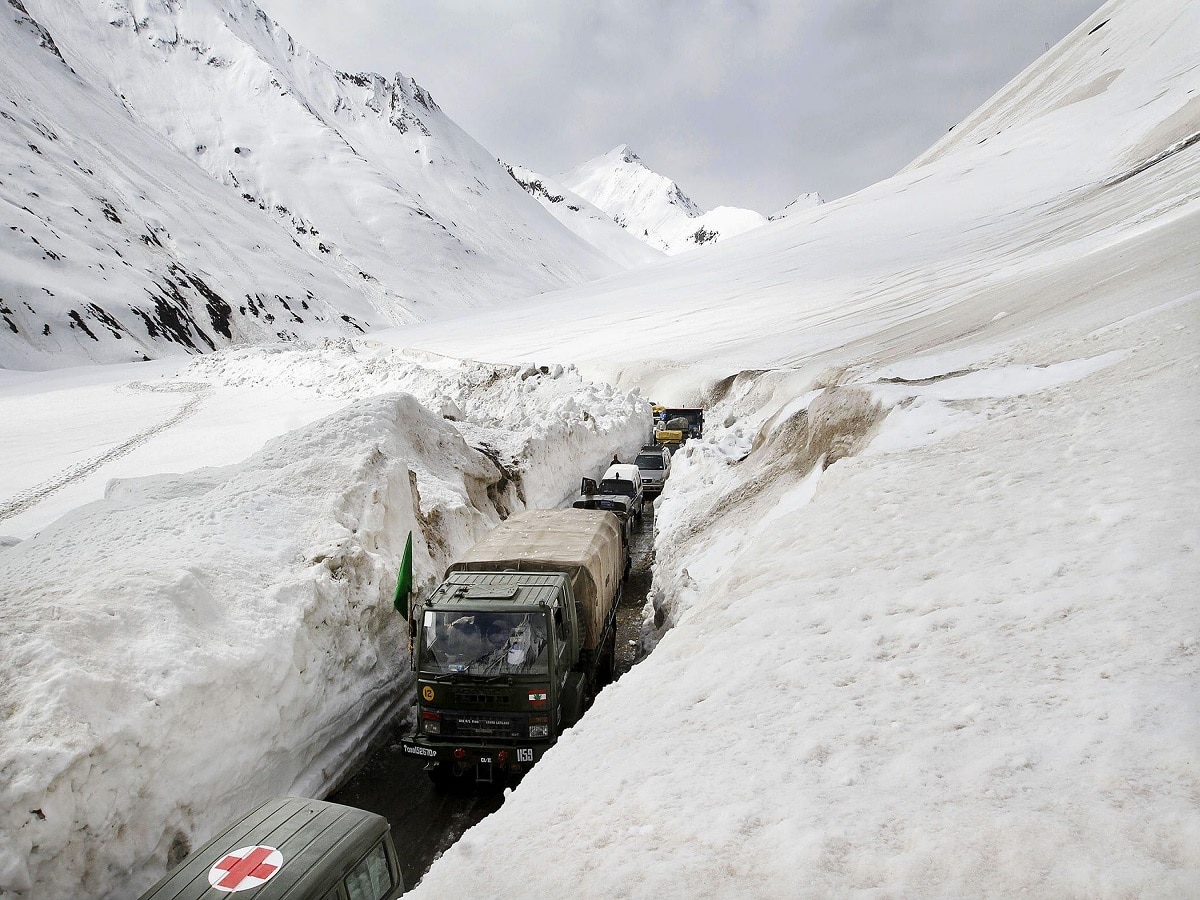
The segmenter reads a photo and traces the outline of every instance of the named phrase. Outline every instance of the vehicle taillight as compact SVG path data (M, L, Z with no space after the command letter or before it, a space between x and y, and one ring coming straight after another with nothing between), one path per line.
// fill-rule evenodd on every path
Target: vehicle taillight
M464 759L466 755L466 751L462 747L458 748L453 751L453 755L456 760L460 760Z

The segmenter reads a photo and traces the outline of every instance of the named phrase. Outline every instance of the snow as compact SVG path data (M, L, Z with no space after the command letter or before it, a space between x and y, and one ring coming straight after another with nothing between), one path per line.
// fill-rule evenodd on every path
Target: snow
M907 170L856 195L813 207L702 252L483 313L346 340L242 347L191 359L35 374L0 370L0 533L0 812L0 891L15 896L131 897L234 814L275 793L321 793L408 693L403 624L390 608L398 555L411 529L421 588L501 516L523 507L556 506L615 453L632 454L645 434L649 401L706 406L706 435L678 452L655 512L655 565L641 642L651 653L610 688L493 813L437 860L412 896L747 897L908 896L1195 897L1200 875L1200 629L1196 614L1200 421L1200 158L1186 136L1199 131L1196 5L1174 0L1111 1Z
M675 255L757 228L766 222L765 217L754 211L724 205L705 212L671 180L650 170L627 145L623 144L557 177L567 188L605 212L633 236L668 255Z
M409 76L339 73L307 51L253 4L226 0L167 3L31 0L0 27L0 96L6 124L0 135L0 196L6 242L0 249L0 350L9 365L38 368L95 362L123 362L244 343L357 335L381 325L430 320L601 277L654 257L625 249L619 262L560 223L522 190L495 157L459 128ZM47 49L42 34L53 34L53 54Z

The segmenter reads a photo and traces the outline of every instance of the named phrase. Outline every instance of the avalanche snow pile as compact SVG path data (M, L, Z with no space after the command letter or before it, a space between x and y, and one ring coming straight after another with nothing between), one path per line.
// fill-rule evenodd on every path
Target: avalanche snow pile
M280 794L322 795L355 762L369 740L407 700L407 632L390 604L405 537L414 534L416 584L432 584L447 564L508 513L533 505L555 505L569 495L580 472L597 469L615 447L637 449L648 411L636 394L621 394L583 382L571 371L501 368L444 360L422 365L394 353L332 346L228 352L204 358L174 378L235 389L260 401L265 389L337 396L341 408L325 418L275 438L243 462L189 472L114 480L101 500L80 507L24 541L0 550L0 679L5 685L0 757L0 894L13 897L134 896L229 818L261 799Z
M671 180L650 170L627 145L622 144L610 151L586 162L558 178L565 186L611 216L617 223L650 246L671 256L757 228L768 220L752 210L723 206L705 212Z

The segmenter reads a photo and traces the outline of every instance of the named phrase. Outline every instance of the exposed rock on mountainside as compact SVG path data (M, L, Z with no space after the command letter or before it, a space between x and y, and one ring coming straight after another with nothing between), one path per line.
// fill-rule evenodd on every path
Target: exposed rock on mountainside
M0 297L6 310L0 331L0 366L28 368L133 360L242 342L356 334L368 328L429 320L608 275L634 262L613 259L560 224L527 196L490 153L459 129L412 78L336 72L303 48L249 0L195 0L189 4L28 0L11 3L0 25L0 110L7 120L0 136L0 225L11 238L0 249Z

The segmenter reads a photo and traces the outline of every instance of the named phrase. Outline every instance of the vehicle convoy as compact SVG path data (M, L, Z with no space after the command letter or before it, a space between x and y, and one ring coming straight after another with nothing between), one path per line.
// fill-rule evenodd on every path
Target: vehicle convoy
M246 890L257 900L394 900L405 891L397 855L386 818L370 812L334 803L290 797L270 800L238 819L194 852L141 896L141 900L206 900Z
M667 477L669 476L671 463L671 454L664 446L657 444L642 447L637 456L634 464L638 467L644 494L648 496L661 494Z
M703 410L699 408L663 408L658 414L655 436L655 441L669 448L673 452L689 439L702 437L704 420Z
M606 510L571 509L526 511L502 523L449 568L442 584L414 609L414 666L417 675L416 726L401 742L405 753L427 760L426 771L438 786L460 779L481 782L520 778L556 741L563 731L576 723L598 690L613 679L616 649L616 620L627 551L618 518Z

